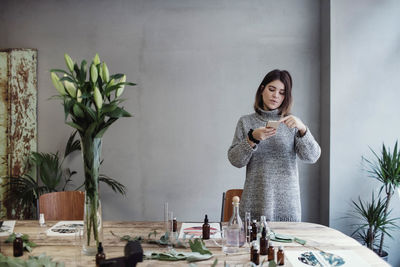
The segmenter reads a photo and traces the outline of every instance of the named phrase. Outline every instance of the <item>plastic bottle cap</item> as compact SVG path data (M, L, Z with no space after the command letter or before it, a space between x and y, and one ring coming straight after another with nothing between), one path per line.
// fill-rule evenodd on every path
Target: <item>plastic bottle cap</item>
M104 250L102 246L102 242L99 242L98 251L98 253L102 253Z
M279 246L279 250L283 250L283 246Z
M238 196L234 196L232 199L233 202L235 203L239 203L240 202L240 198Z
M204 223L208 223L208 218L207 213L205 216Z
M21 233L16 233L16 237L19 238L23 236L23 234Z

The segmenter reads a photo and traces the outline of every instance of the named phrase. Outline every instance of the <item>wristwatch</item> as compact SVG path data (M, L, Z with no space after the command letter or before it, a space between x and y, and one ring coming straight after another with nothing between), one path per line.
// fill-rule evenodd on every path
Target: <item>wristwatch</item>
M252 129L250 129L248 133L248 136L249 140L256 144L259 144L260 142L260 141L254 138L252 134L254 130Z

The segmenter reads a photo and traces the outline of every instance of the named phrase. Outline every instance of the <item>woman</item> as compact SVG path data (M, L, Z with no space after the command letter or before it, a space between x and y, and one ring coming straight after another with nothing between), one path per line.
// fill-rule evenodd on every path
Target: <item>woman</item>
M273 70L265 76L257 91L254 106L255 113L241 117L238 122L232 144L228 151L228 157L231 164L239 168L246 166L246 178L240 206L241 218L246 211L251 212L251 216L258 219L264 214L269 221L301 221L301 208L298 170L296 157L308 163L314 163L318 160L321 150L307 126L298 118L290 114L290 110L292 103L292 79L288 71L282 70ZM277 129L266 126L269 121L280 121Z

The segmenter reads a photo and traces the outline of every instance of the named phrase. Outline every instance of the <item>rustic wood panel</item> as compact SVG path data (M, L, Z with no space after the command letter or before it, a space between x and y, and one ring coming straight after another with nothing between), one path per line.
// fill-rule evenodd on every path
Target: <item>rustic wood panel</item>
M0 88L1 92L0 105L0 111L2 115L0 118L0 140L3 144L0 148L0 169L1 175L13 176L17 176L24 173L26 168L25 164L27 158L31 152L37 150L37 50L33 49L9 49L0 51ZM12 211L8 208L6 216L13 217ZM5 182L1 180L1 185ZM17 213L15 216L20 217ZM3 191L0 191L3 195Z
M357 241L334 229L317 224L307 223L279 222L271 222L270 227L277 233L293 235L307 241L307 247L296 243L281 243L273 242L275 246L283 245L286 250L312 250L317 249L326 250L343 249L352 251L362 258L372 266L378 267L391 266L366 247L360 245ZM37 255L44 253L50 255L56 260L65 262L67 266L95 266L94 257L87 256L80 254L80 240L74 237L62 238L47 237L44 233L47 228L40 228L37 221L18 221L16 225L15 231L25 233L30 235L32 240L39 245L30 255ZM161 234L163 226L163 222L104 222L104 245L107 258L123 256L123 249L125 242L121 241L116 237L111 234L112 230L116 235L145 236L156 228ZM212 259L200 262L196 262L196 266L210 266L216 257L218 260L218 266L223 266L225 260L232 267L236 264L243 266L249 262L249 253L244 249L237 254L228 256L223 254L220 248L216 246L212 240L207 240L206 245L214 255ZM188 266L187 261L167 262L151 260L146 260L137 266ZM144 251L163 251L166 249L156 245L148 244L143 244ZM12 255L12 245L3 245L2 252L7 255ZM48 228L56 222L47 222ZM285 267L291 267L290 263L286 261ZM27 258L30 253L25 253L23 257ZM261 255L260 262L265 258ZM176 249L179 251L186 251L183 249Z

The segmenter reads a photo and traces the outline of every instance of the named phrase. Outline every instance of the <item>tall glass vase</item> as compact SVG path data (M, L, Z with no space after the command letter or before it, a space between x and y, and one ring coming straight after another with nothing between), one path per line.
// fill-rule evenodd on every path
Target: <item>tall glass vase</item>
M102 240L102 216L101 207L98 190L99 172L100 161L102 142L101 138L93 138L90 134L87 136L81 136L81 146L84 166L85 180L85 197L84 220L84 228L83 237L84 241L83 246L83 252L87 255L96 255L98 245Z

